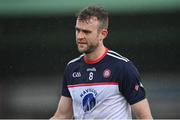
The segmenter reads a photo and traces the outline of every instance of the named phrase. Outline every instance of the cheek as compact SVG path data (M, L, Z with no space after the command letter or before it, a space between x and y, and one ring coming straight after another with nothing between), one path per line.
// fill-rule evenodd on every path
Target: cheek
M91 44L97 44L100 40L100 35L99 35L96 33L88 35L86 37L87 42Z
M98 37L99 40L103 40L104 38L105 37L101 34L99 34Z
M97 44L99 42L99 38L96 36L91 36L91 38L89 38L89 42L92 44Z

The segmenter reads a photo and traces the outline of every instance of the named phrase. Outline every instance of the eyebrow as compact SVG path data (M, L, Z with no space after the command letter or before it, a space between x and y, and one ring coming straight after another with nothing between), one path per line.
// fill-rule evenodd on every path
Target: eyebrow
M83 29L81 29L77 27L75 27L76 30L86 32L84 33L88 33L93 32L91 30Z

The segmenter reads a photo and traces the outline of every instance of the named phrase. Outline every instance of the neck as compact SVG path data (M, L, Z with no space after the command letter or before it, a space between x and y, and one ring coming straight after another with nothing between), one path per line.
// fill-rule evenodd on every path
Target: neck
M107 48L103 45L97 48L92 52L88 54L84 55L87 57L85 58L91 61L98 59L103 53L104 55L104 51L105 52Z

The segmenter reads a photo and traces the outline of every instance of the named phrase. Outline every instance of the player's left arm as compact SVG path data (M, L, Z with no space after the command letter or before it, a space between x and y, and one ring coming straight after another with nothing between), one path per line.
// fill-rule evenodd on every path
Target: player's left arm
M134 114L137 120L138 119L152 119L152 117L149 105L148 101L146 98L136 103L131 105L132 111Z
M126 99L131 106L132 110L134 114L137 119L152 119L152 117L148 101L146 97L145 90L141 82L140 74L139 73L137 69L131 61L128 62L124 64L124 70L123 68L124 73L124 77L122 81L122 83L121 90Z

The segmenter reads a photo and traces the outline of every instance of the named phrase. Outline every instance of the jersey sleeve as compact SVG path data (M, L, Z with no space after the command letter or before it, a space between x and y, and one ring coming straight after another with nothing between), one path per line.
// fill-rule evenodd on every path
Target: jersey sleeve
M67 66L64 73L63 81L62 92L62 96L71 97L70 93L68 89L68 76L67 72L68 74Z
M140 79L140 75L137 69L130 60L129 62L128 62L124 64L124 69L123 67L124 74L122 82L122 94L123 94L130 105L134 104L144 99L145 97L145 90L142 84Z

